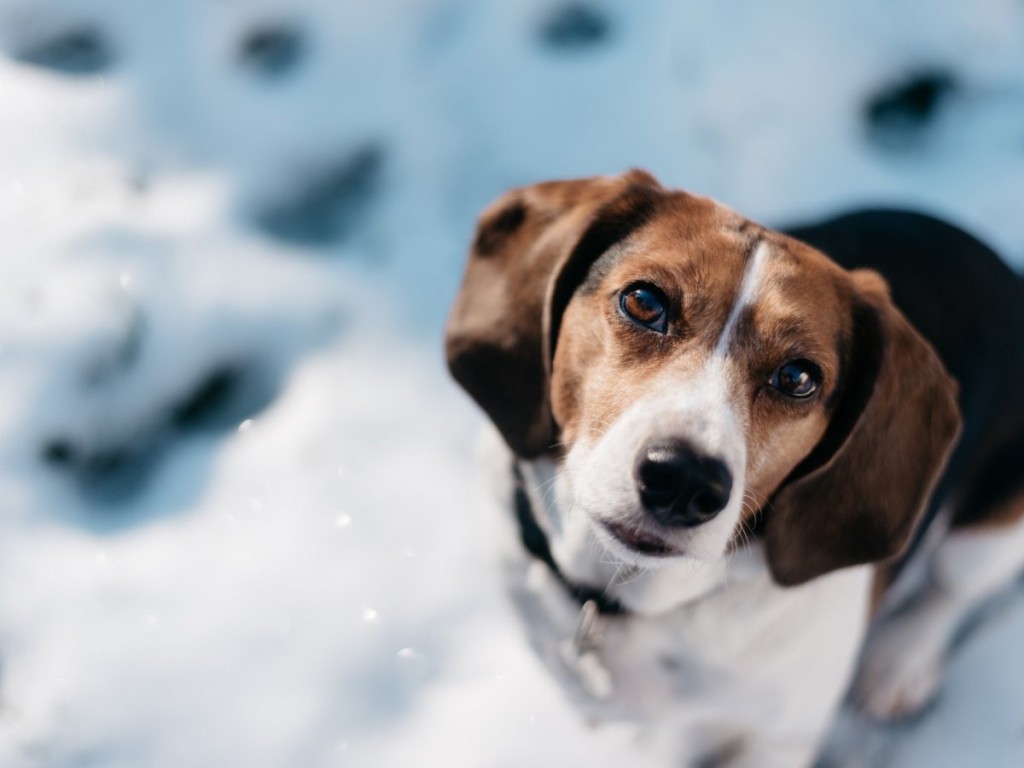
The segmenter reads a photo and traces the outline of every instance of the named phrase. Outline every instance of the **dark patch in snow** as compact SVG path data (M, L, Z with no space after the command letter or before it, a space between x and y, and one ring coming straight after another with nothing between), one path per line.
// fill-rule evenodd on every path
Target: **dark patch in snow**
M171 408L169 422L174 428L183 431L198 430L205 431L230 429L269 406L276 393L268 377L258 374L255 369L235 364L227 364L215 368L195 386L193 390Z
M229 367L223 367L214 371L206 378L185 398L171 409L170 422L180 429L198 428L221 420L224 413L232 409L231 404L236 399L241 383L242 375L239 370Z
M109 507L128 503L144 490L160 461L179 439L192 432L228 430L267 407L275 395L275 388L269 379L260 375L253 369L234 364L225 364L214 368L160 418L113 443L86 446L64 437L55 437L43 445L39 456L45 463L72 476L82 495L92 503Z
M143 438L139 443L107 448L84 456L76 466L76 473L80 488L84 495L95 503L116 505L134 498L145 488L156 466L160 446Z
M371 142L311 178L309 183L287 198L270 205L256 215L256 223L267 233L280 239L305 245L322 246L340 241L351 235L365 215L373 198L378 194L381 184L386 153L381 145Z
M611 34L611 22L602 11L588 4L580 3L569 3L557 9L544 19L539 29L539 37L542 44L547 48L555 50L578 50L595 47L608 40Z
M75 459L77 452L74 447L68 442L62 439L54 439L44 445L41 455L43 460L47 463L59 467L64 467L70 465Z
M115 506L134 498L145 486L155 465L157 456L157 445L149 438L142 439L135 443L84 450L62 438L55 438L43 446L42 458L54 467L70 472L74 477L81 493L91 502L108 506Z
M906 148L914 143L928 124L934 120L941 107L959 87L953 73L940 69L927 71L922 71L882 89L868 99L865 110L869 133L874 142L888 148Z
M301 27L285 22L257 27L249 31L241 41L239 51L239 57L244 64L259 74L266 77L278 77L288 74L300 63L305 53L306 41Z
M90 75L104 72L112 66L114 59L113 49L105 36L98 28L84 25L65 29L51 36L36 40L15 51L14 58L26 63L55 70L70 75Z

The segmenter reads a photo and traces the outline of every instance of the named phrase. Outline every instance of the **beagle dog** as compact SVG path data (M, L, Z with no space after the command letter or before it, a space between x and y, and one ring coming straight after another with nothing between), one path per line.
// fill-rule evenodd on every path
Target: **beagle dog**
M510 537L509 577L533 644L591 719L642 723L673 747L683 765L805 766L813 762L851 678L856 702L880 719L910 716L935 696L951 639L967 613L1010 581L1024 565L1024 284L987 246L948 224L914 213L876 209L782 232L763 227L711 200L663 187L649 173L635 170L620 176L542 183L508 192L482 214L445 336L450 372L487 414L501 436Z

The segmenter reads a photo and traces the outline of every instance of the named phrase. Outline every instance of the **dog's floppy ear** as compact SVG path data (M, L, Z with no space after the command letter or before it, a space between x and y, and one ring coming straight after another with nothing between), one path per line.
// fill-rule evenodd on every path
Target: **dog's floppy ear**
M957 387L930 346L891 302L885 282L877 273L864 270L852 272L852 336L848 341L838 399L829 426L820 442L777 491L768 508L765 532L767 560L776 582L793 586L838 568L892 558L904 551L960 431L960 415L956 399Z
M446 329L446 357L453 376L488 414L516 455L534 457L550 449L556 440L549 402L550 367L562 312L594 260L645 222L653 213L661 192L657 181L645 172L635 170L620 176L543 183L508 192L481 214L461 288L456 299Z

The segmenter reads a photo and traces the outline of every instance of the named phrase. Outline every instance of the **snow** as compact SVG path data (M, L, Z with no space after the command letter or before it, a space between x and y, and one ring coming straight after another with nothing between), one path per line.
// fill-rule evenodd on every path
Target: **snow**
M508 185L647 166L667 183L712 195L756 218L781 223L864 202L914 205L972 227L1019 267L1024 265L1024 5L1014 0L861 2L575 3L485 0L134 2L130 0L1 0L0 5L0 244L0 764L7 766L663 765L670 746L629 726L589 727L534 658L501 585L493 554L493 503L474 455L481 417L443 372L439 340L476 212ZM957 649L944 697L920 721L897 728L870 726L848 713L833 742L837 761L848 765L939 766L1024 764L1024 592L1017 590L989 612ZM867 128L864 105L878 94L928 72L950 73L954 87L921 122Z

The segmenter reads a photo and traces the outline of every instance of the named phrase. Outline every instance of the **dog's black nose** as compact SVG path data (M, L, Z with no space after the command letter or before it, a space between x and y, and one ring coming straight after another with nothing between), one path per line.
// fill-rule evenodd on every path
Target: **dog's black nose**
M700 455L688 444L678 441L662 441L649 444L640 451L634 466L634 475L643 506L662 524L674 526L696 526L713 518L726 506L731 492L732 478L725 464L719 459Z

